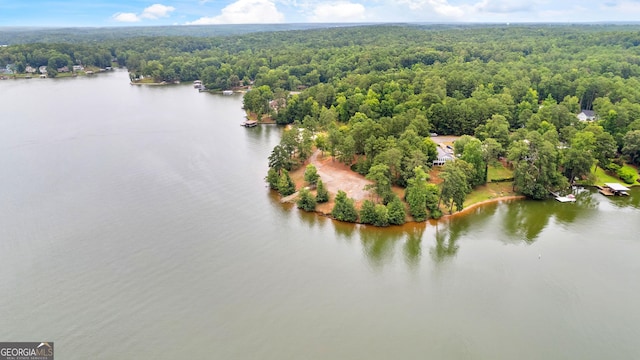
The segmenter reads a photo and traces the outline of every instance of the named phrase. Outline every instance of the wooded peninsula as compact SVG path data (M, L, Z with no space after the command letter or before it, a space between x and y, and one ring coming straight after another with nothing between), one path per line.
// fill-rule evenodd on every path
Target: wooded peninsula
M571 184L599 184L608 179L637 184L640 150L640 25L432 25L400 24L294 29L240 33L204 27L167 28L167 35L158 30L144 36L108 36L98 31L64 38L58 43L55 36L45 36L46 42L33 42L34 35L20 35L26 42L0 47L0 69L4 76L44 66L53 77L60 69L81 65L102 68L114 65L128 68L131 79L150 78L156 82L201 81L208 90L245 89L244 109L259 122L266 118L288 127L269 157L268 185L286 197L297 192L297 206L310 212L327 201L334 219L382 226L442 217L443 213L462 210L472 196L481 201L493 185L500 188L495 193L541 199L570 188ZM338 163L367 180L366 190L373 195L358 202L343 190L329 193L311 157ZM438 142L441 135L455 136L456 142ZM292 179L291 173L298 172L299 179Z

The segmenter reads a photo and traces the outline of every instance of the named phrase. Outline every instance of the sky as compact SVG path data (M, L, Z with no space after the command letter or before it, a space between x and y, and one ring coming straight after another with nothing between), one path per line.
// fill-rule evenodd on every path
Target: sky
M640 20L640 0L615 0L603 1L581 0L328 0L151 0L0 0L0 26L46 26L65 27L86 26L95 27L217 24L307 23L410 22L482 22L500 23L537 22L612 22Z

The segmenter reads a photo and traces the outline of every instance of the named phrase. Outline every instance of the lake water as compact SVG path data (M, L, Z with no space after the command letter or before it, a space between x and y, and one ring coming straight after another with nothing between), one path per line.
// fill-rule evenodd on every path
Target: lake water
M575 204L523 201L485 206L462 218L380 230L340 223L280 205L264 184L268 153L279 140L280 130L273 125L248 129L238 126L243 119L242 97L199 93L190 86L152 87L130 86L124 70L89 78L0 81L0 341L55 341L56 359L610 359L640 359L640 193L635 189L629 198L609 198L586 191Z

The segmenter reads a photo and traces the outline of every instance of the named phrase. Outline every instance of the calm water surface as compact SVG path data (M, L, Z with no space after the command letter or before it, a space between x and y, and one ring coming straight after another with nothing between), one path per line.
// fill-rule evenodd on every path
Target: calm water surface
M636 359L640 358L640 210L640 193L634 190L629 198L611 199L584 191L576 204L522 201L483 207L471 215L447 221L380 230L338 223L281 206L265 186L266 158L281 134L277 127L242 128L241 97L198 93L189 86L157 87L129 86L126 72L119 71L91 78L0 81L0 341L55 341L57 359Z

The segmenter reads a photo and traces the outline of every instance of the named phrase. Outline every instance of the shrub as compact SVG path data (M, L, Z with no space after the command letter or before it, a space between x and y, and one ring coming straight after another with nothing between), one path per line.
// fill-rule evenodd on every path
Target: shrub
M376 220L375 205L372 201L367 199L363 202L359 213L360 215L360 219L361 223L366 224L374 224Z
M289 172L283 169L279 179L278 182L278 190L282 196L287 196L292 194L296 192L295 185L290 177Z
M396 196L387 206L388 210L388 218L390 224L395 225L401 225L405 223L406 214L404 205L400 199Z
M316 206L316 201L315 197L311 194L309 190L305 188L301 189L303 190L300 190L297 202L297 207L306 211L314 211Z
M618 177L623 180L626 184L630 184L634 183L636 176L636 172L633 170L629 168L620 168L617 172Z
M611 162L605 166L605 170L613 174L617 174L617 173L621 168L621 166L613 162Z
M381 204L376 204L375 207L375 220L374 225L376 226L385 227L389 225L389 223L388 210L386 206Z
M431 218L436 219L437 219L441 218L443 214L441 210L437 209L436 210L432 210L430 213Z
M319 174L317 173L317 169L313 164L309 164L305 169L304 178L305 181L312 185L316 184L319 178Z
M324 203L328 201L329 201L329 194L321 179L318 179L317 186L316 191L317 189L316 195L316 199L317 203Z
M331 213L334 218L341 221L350 222L356 222L358 217L358 213L355 207L353 199L347 197L347 195L343 190L339 190L335 198L335 204L333 209Z

